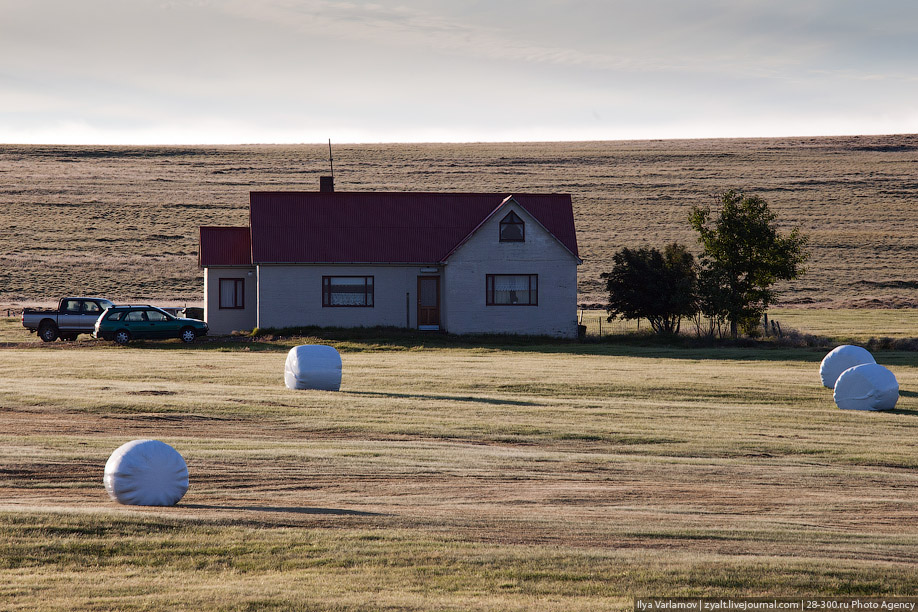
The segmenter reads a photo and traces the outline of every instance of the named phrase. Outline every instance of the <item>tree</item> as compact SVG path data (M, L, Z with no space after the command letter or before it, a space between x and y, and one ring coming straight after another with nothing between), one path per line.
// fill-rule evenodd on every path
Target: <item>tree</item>
M663 334L678 333L682 319L695 313L695 286L696 278L694 258L683 245L674 243L665 247L662 253L657 248L622 249L613 256L613 270L600 276L605 279L609 297L607 308L609 322L618 317L625 319L646 318L655 332Z
M696 303L697 311L693 316L697 335L711 338L724 336L724 329L729 311L730 297L725 274L722 269L716 266L697 266Z
M780 234L775 221L776 217L762 198L731 190L722 195L722 208L714 214L709 207L693 207L689 219L692 226L699 234L699 240L703 246L701 261L704 281L702 288L711 293L702 297L701 303L707 303L714 313L721 312L729 323L732 337L736 337L740 328L752 329L774 300L773 284L781 280L793 280L804 272L802 265L807 257L806 246L808 238L796 228L786 235Z

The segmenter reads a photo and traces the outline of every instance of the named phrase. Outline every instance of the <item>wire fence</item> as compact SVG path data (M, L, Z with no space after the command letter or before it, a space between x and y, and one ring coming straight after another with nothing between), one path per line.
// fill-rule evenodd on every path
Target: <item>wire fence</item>
M603 336L627 334L649 329L649 325L647 321L637 320L628 320L616 319L612 321L607 320L608 314L603 310L578 310L578 318L579 324L585 326L586 330L586 336L590 336L599 337Z

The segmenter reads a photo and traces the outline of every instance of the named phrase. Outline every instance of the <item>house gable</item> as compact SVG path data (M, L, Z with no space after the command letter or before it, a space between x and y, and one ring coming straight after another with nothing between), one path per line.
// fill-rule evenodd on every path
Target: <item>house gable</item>
M577 268L581 261L553 233L549 231L524 207L512 199L508 199L499 210L478 227L450 256L444 267L444 299L447 303L449 331L457 333L485 333L499 330L504 333L535 334L569 337L576 336ZM500 241L500 223L510 211L515 214L525 223L525 241ZM519 301L503 301L495 291L502 284L520 285L522 290Z
M522 221L525 227L529 225L536 227L558 243L566 252L576 260L578 265L583 262L577 254L576 234L573 228L573 217L570 215L570 226L569 231L560 232L562 237L545 227L543 223L523 206L511 195L506 198L443 258L442 263L448 263L453 254L467 244L473 236L487 228L494 234L496 242L512 242L525 243L525 228L522 240L504 240L501 236L501 225L509 215L514 215ZM555 221L555 226L566 229L566 223L560 222L553 217L548 217ZM493 229L496 224L497 229Z

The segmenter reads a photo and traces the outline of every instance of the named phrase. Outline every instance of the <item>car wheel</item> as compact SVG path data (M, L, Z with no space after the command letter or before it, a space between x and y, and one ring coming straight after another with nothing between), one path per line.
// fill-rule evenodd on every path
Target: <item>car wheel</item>
M190 343L194 341L196 336L195 330L191 328L187 327L182 329L180 337L182 341L186 343Z
M40 338L45 342L52 342L57 339L58 335L58 330L56 326L52 323L47 323L42 325L38 333Z
M119 330L114 333L113 338L116 343L120 345L125 345L129 343L131 339L130 333L126 330Z

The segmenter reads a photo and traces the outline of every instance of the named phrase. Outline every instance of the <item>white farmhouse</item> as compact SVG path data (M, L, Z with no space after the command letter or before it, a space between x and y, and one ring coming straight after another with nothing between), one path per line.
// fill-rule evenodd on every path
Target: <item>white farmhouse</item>
M347 192L324 191L314 192L254 192L250 193L250 227L201 227L199 262L205 278L205 318L213 334L253 328L390 326L457 333L501 333L576 337L577 268L580 264L570 194L527 194Z

